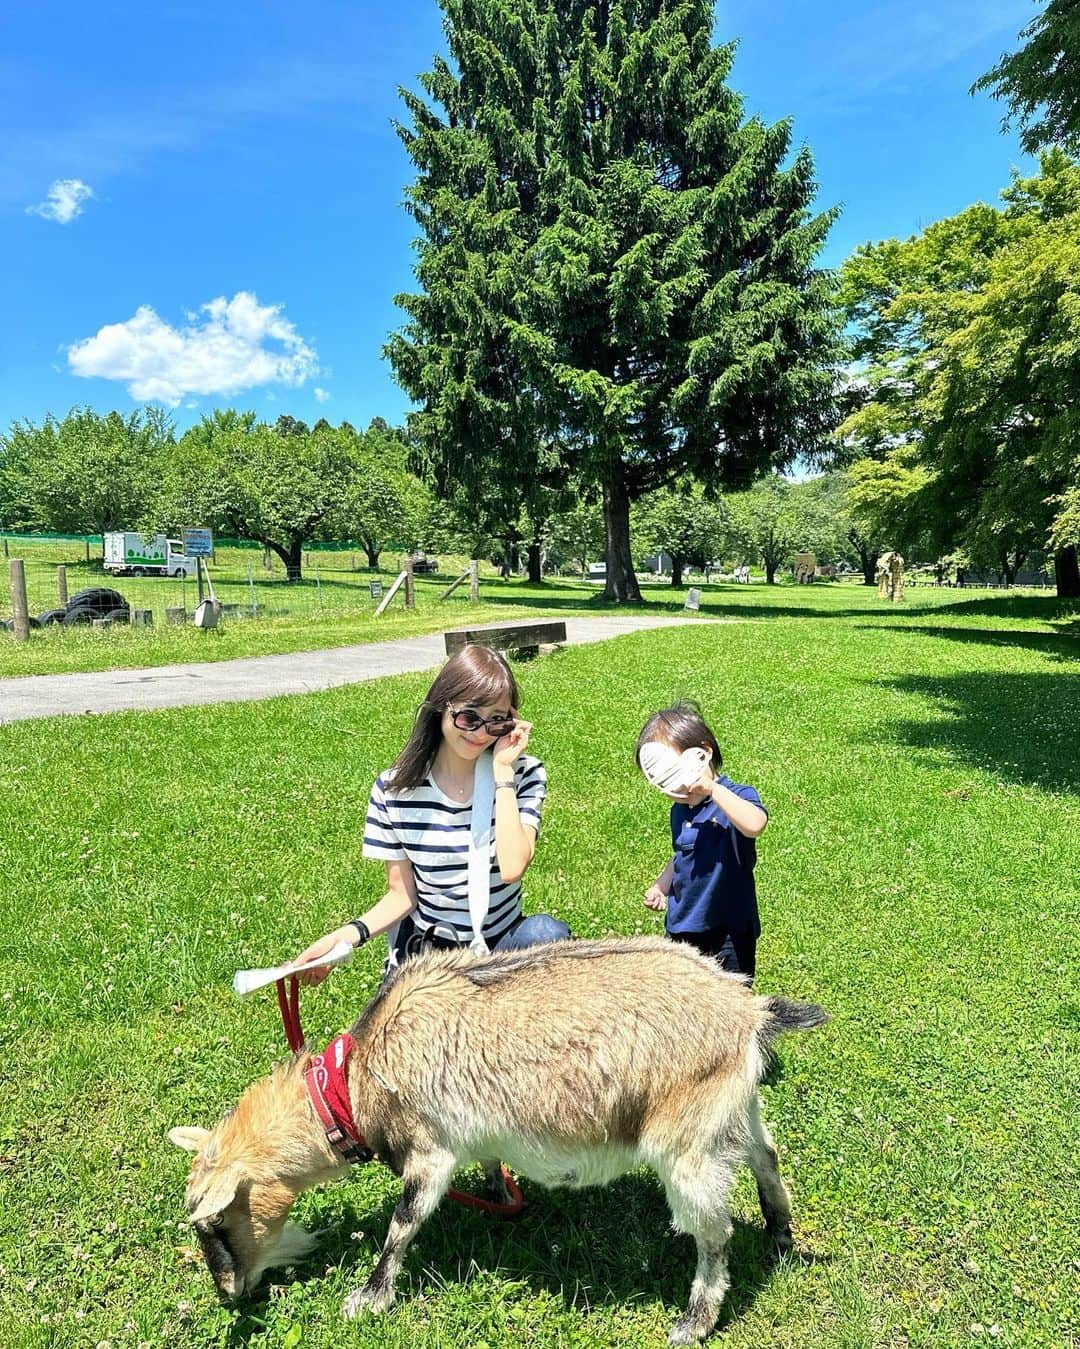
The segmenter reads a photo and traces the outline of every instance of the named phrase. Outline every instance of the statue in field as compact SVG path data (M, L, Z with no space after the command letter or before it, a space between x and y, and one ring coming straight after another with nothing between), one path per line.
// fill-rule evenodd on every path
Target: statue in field
M814 581L816 573L816 558L814 553L795 553L793 563L794 578L798 584L808 584Z
M890 551L879 556L877 564L878 593L881 598L896 601L903 600L903 558L898 552Z

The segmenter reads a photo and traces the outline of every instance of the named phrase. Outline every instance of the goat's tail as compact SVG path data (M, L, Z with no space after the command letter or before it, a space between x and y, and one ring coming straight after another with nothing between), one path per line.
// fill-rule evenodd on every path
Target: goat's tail
M792 1031L813 1029L826 1023L828 1019L826 1012L818 1005L796 1001L779 996L771 996L766 999L767 1018L757 1035L762 1049L767 1051L780 1035Z

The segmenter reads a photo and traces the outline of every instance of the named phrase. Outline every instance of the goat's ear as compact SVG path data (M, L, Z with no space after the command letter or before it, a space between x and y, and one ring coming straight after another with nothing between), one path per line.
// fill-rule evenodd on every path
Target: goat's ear
M195 1208L189 1212L189 1221L193 1223L203 1221L227 1209L235 1197L243 1173L239 1165L233 1164L211 1174L207 1187L199 1197Z
M170 1130L168 1134L169 1140L178 1147L190 1152L199 1152L210 1137L210 1131L204 1128L188 1126L180 1126Z

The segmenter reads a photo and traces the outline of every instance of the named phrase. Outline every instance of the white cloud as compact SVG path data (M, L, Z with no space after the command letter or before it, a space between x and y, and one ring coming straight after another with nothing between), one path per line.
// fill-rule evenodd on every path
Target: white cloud
M34 214L61 224L66 224L82 213L84 202L94 197L94 193L91 187L79 179L58 179L52 183L48 190L44 201L25 208L27 214Z
M319 403L324 403L329 400L331 396L328 390L320 387L315 387L313 392L316 399Z
M255 294L241 290L230 301L220 296L203 305L184 327L175 328L161 319L151 307L143 305L127 322L105 325L94 335L67 347L70 372L83 377L98 377L125 382L132 397L177 406L186 395L232 395L249 388L278 383L294 387L319 373L317 353L299 334L278 305L260 305Z

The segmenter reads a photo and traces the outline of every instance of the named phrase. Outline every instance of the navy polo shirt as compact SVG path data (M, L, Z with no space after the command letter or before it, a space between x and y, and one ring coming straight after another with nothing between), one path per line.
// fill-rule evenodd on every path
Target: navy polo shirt
M756 861L756 842L740 834L725 814L709 797L696 807L681 803L672 804L670 817L674 855L674 875L667 906L666 929L672 933L720 930L759 937L760 931L753 871ZM753 787L734 783L723 775L717 781L741 797L764 809L757 791Z

